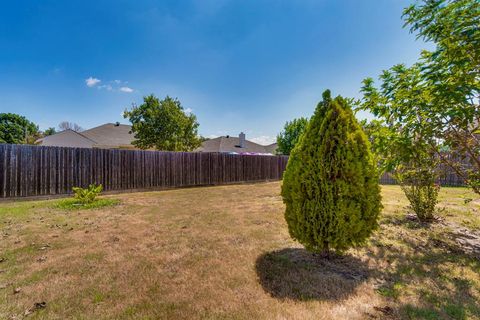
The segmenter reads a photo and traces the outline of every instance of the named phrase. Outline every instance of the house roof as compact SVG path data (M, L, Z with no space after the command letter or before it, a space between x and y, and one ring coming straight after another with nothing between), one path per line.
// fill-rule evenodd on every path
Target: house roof
M81 134L92 140L96 142L96 147L131 147L134 136L131 132L131 127L132 126L128 125L108 123L103 125L86 130L81 132Z
M36 143L46 146L71 147L91 148L96 142L83 135L73 130L68 129L57 133L37 140Z
M76 132L71 130L66 130L37 140L37 143L47 146L87 147L106 148L132 148L132 141L134 140L134 136L131 132L131 126L127 125L109 123L80 132Z
M245 147L241 148L240 146L240 141L239 137L226 136L222 136L217 138L207 140L203 142L201 147L196 150L200 152L221 152L228 153L226 152L247 153L268 153L275 154L271 150L272 148L266 149L273 145L267 146L261 145L245 139Z
M265 148L267 152L267 153L276 154L278 146L277 143L272 143L272 144L265 146Z
M108 123L81 132L77 132L70 130L66 130L37 140L37 143L47 146L55 146L89 148L135 148L132 144L135 135L131 131L131 126L120 124ZM202 143L202 146L195 151L201 152L244 153L271 154L275 154L277 146L276 143L265 146L245 139L245 146L240 148L240 140L238 136L234 137L230 136L222 136L217 138L207 140Z

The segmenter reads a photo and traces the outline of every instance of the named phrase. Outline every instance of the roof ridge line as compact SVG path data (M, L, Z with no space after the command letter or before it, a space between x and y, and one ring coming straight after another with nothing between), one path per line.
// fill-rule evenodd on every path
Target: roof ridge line
M97 144L98 142L81 133L70 129L68 129L83 137Z

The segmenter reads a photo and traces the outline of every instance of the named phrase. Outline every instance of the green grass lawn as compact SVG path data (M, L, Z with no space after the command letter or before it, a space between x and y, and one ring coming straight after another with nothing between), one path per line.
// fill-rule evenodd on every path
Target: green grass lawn
M407 215L406 200L398 186L382 186L384 208L379 229L364 248L352 249L342 257L324 260L309 253L290 239L283 216L284 206L279 195L280 183L255 184L184 189L156 192L122 194L104 197L100 205L91 209L62 207L66 200L0 202L0 319L149 319L480 319L480 248L475 247L475 235L480 233L480 202L476 196L465 188L443 188L440 195L439 220L429 225L421 224Z

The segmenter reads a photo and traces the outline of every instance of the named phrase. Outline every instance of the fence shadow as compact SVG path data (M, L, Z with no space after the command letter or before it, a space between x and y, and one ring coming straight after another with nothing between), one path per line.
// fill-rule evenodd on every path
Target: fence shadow
M359 259L349 255L334 257L327 259L318 257L302 248L287 248L266 253L257 258L256 265L256 270L260 284L272 297L280 299L290 299L303 301L308 300L341 300L346 298L355 291L355 288L368 279L371 273L366 264Z

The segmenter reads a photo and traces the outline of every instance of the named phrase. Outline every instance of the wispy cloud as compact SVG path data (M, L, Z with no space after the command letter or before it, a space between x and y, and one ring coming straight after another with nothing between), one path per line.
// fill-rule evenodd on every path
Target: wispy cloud
M63 71L63 68L59 67L54 67L53 69L49 71L49 74L54 75L61 75Z
M255 138L249 139L249 140L253 142L257 143L261 145L268 145L274 143L276 139L275 137L263 135L264 136L253 137Z
M192 113L193 111L193 109L191 108L186 108L184 111L185 114L188 115Z
M100 89L105 89L109 91L112 91L113 89L113 87L112 86L107 84L108 85L102 85L97 87Z
M101 81L102 80L92 77L90 77L86 79L85 82L88 87L94 87L100 83Z
M90 77L84 80L88 88L96 88L99 90L105 90L115 92L131 93L135 91L134 89L128 86L125 86L129 83L126 81L118 80L118 79L107 81L103 81L97 78L93 77ZM103 84L100 83L105 83Z
M128 93L132 93L134 90L132 88L125 86L123 88L122 86L119 90L122 92Z

